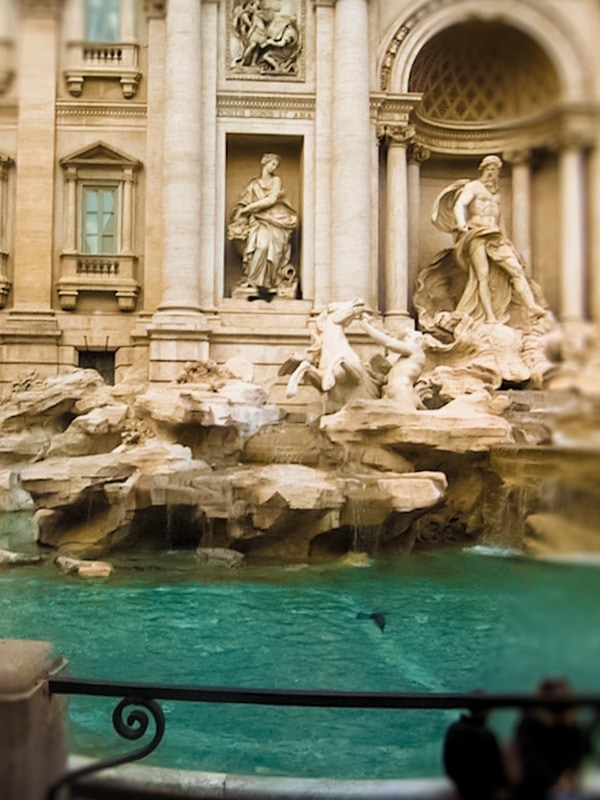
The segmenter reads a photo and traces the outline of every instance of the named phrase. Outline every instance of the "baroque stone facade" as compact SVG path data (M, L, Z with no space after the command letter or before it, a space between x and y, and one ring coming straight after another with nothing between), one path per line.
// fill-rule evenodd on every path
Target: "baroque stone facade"
M600 213L600 14L596 0L581 0L571 12L563 0L173 0L167 2L64 0L4 0L0 8L0 384L9 385L32 369L49 378L78 366L95 366L111 380L171 381L187 362L210 358L221 364L237 353L255 364L257 379L284 398L286 386L277 369L291 353L307 349L315 319L330 304L360 296L391 335L414 326L413 294L420 272L450 240L431 224L431 207L444 187L476 172L483 155L498 154L505 162L500 185L505 230L559 321L566 327L600 320ZM243 239L227 237L231 214L266 153L278 156L273 186L281 186L296 219L289 227L289 263L294 269L293 291L236 291L244 277L244 257L236 243L264 235L265 226L248 227ZM359 349L369 350L370 339L358 328L349 330Z

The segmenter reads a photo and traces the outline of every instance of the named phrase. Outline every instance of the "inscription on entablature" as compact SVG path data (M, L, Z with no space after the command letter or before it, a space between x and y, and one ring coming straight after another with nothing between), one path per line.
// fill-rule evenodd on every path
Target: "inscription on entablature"
M231 79L274 80L304 80L303 42L304 24L304 5L302 0L228 0L228 54L227 77Z
M303 96L299 97L278 95L257 97L249 95L220 95L217 101L217 116L222 117L247 118L259 118L305 120L315 119L315 102L313 97Z

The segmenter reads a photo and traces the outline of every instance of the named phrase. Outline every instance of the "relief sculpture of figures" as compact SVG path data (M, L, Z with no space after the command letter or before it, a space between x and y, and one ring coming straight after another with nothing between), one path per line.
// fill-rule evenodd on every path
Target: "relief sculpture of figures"
M232 29L236 53L231 64L232 71L256 73L262 75L296 75L298 71L298 58L302 48L301 36L296 13L282 13L282 3L274 0L248 0L234 6L232 14Z
M298 285L296 271L291 262L291 236L298 224L298 216L285 196L280 177L275 173L280 162L279 155L267 152L261 159L261 175L249 182L232 211L227 232L228 239L235 242L242 256L243 280L234 292L234 296L259 296L268 300L273 296L296 297Z
M480 163L478 180L460 179L445 188L434 203L432 222L438 229L453 235L454 245L438 254L419 272L414 298L420 328L438 337L440 354L444 351L446 361L453 356L470 378L478 374L477 380L497 388L502 382L525 383L532 380L537 384L543 383L553 367L550 351L555 343L557 325L544 300L539 286L527 276L521 257L501 227L499 180L502 161L497 155L487 155Z

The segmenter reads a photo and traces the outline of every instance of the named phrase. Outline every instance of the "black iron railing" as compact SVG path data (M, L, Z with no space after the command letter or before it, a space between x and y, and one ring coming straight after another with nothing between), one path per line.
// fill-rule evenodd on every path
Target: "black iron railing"
M113 725L118 735L130 741L136 741L145 737L152 721L154 725L154 735L144 746L118 757L97 762L64 775L49 789L48 800L54 800L63 788L70 788L80 779L105 769L144 758L159 746L165 731L165 716L158 701L179 701L183 702L301 707L358 709L419 709L438 710L527 709L541 706L556 710L586 706L594 710L596 717L600 714L600 695L595 693L575 694L564 697L542 698L538 695L517 693L410 693L325 691L199 686L163 685L100 681L61 677L53 677L48 680L50 694L59 695L78 695L121 698L112 715Z

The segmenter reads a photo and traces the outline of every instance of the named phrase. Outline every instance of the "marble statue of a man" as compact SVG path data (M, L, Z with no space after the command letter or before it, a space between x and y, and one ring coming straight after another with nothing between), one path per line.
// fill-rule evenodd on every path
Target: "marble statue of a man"
M454 311L490 323L505 322L509 319L508 306L515 301L522 305L527 316L533 319L545 315L545 310L537 303L525 274L524 267L518 254L501 229L499 178L502 162L498 156L488 155L479 164L480 177L474 180L463 179L448 186L440 195L435 203L432 218L435 225L444 231L453 233L455 237L454 258L467 277L466 284Z

